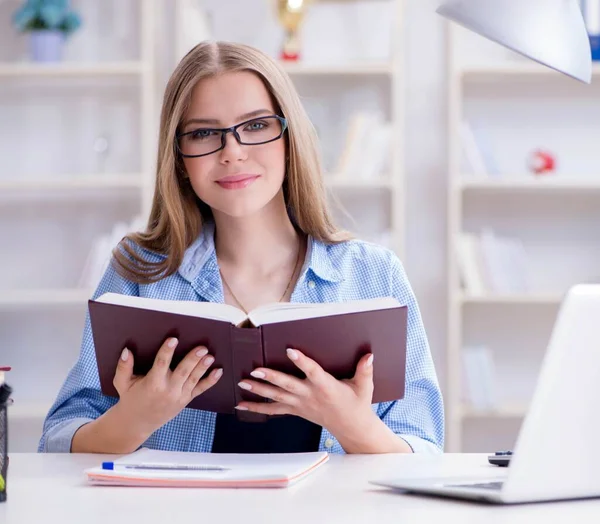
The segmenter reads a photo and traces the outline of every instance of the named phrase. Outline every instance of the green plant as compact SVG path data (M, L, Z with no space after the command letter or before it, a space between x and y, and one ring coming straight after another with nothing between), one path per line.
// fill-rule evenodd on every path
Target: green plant
M67 35L71 34L80 27L81 21L80 16L70 9L69 0L28 0L13 14L13 22L16 28L22 32L41 30L58 30Z

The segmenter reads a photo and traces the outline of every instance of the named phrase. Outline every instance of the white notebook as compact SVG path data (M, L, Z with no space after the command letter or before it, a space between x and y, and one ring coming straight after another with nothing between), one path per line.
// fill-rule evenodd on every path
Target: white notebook
M162 451L143 448L133 453L122 457L112 462L105 462L101 466L85 470L88 482L95 485L179 487L237 488L279 488L289 486L304 478L328 461L329 456L327 452L292 453L288 454L222 454Z

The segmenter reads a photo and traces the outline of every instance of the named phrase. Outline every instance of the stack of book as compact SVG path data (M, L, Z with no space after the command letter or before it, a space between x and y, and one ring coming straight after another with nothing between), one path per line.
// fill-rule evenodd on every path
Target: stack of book
M338 161L335 171L335 176L341 181L348 180L376 181L384 177L390 166L390 157L393 134L392 124L385 121L380 113L372 111L357 111L351 116L346 135L344 147Z
M471 296L480 296L491 293L502 294L511 294L526 293L531 291L531 285L528 264L528 258L523 244L519 239L499 236L490 228L484 228L479 235L462 231L457 240L457 260L463 289Z

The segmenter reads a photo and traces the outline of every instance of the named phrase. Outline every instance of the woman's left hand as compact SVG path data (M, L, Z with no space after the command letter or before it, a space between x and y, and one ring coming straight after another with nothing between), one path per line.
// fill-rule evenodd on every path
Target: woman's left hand
M250 374L263 382L245 379L238 384L241 388L274 401L270 403L242 402L235 408L270 415L296 415L324 427L334 435L350 431L354 432L366 429L362 424L368 424L375 419L379 420L371 409L373 390L373 355L369 354L362 357L357 366L353 379L338 380L328 373L316 362L295 349L288 349L287 355L305 375L306 379L300 379L287 374L266 368L258 368Z

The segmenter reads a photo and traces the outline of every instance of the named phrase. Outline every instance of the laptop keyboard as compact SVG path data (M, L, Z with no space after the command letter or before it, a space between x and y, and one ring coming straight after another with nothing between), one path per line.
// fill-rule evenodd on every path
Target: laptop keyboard
M458 484L447 484L446 487L470 488L482 489L499 490L503 487L503 482L486 482L484 483Z

